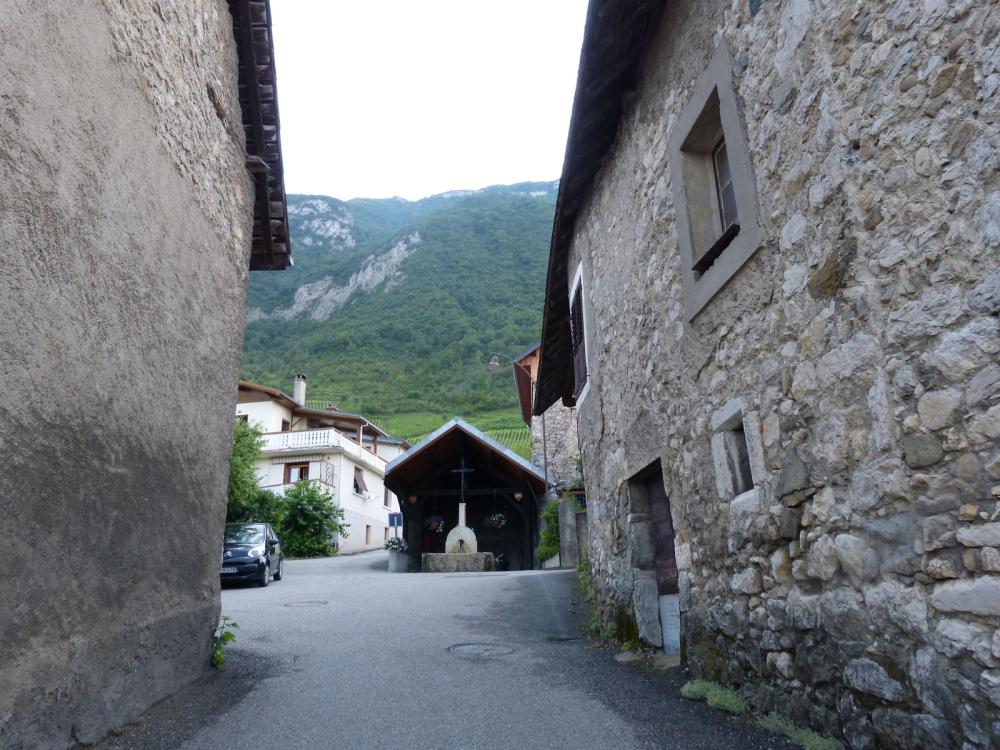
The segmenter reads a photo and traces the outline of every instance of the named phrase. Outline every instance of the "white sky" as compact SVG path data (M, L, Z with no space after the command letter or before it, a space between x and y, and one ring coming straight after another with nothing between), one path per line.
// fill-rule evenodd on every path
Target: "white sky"
M339 198L400 196L413 199L440 192L533 180L555 180L560 174L574 90L587 0L271 0L286 182L288 192L324 194Z

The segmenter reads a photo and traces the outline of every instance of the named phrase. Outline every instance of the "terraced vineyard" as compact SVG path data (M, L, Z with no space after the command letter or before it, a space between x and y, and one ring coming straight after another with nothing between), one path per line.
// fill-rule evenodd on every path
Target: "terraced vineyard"
M487 433L492 438L506 447L512 450L530 461L531 457L531 430L526 426L519 428L509 428L497 430Z

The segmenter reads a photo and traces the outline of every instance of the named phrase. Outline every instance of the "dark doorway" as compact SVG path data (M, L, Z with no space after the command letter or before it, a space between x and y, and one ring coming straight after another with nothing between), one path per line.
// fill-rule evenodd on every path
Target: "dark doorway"
M652 536L654 566L659 596L678 593L678 572L676 562L674 542L674 529L672 523L669 500L664 487L662 472L657 465L656 471L645 479L645 485L649 502L649 508Z

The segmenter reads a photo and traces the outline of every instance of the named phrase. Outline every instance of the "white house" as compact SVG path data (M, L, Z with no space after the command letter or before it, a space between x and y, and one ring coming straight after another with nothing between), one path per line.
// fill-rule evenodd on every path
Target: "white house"
M297 374L292 397L277 389L240 380L235 416L257 426L264 431L263 457L257 468L262 488L281 494L298 481L306 479L332 494L335 504L344 510L344 522L349 524L347 536L335 540L341 553L380 548L389 535L388 514L399 510L397 498L384 487L384 465L409 447L404 441L389 436L362 416L341 412L331 405L326 410L306 407L306 376Z

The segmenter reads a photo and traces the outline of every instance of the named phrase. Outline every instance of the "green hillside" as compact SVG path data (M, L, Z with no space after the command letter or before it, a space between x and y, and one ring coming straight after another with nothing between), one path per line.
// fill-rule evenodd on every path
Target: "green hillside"
M484 365L493 350L513 356L539 339L548 248L557 184L533 183L432 197L415 203L399 199L339 201L321 196L290 196L289 201L295 267L287 271L251 273L243 366L244 378L288 389L296 371L309 375L309 400L335 401L342 410L361 412L382 422L388 431L411 439L427 433L452 416L463 416L487 431L521 428L510 369L490 376Z

